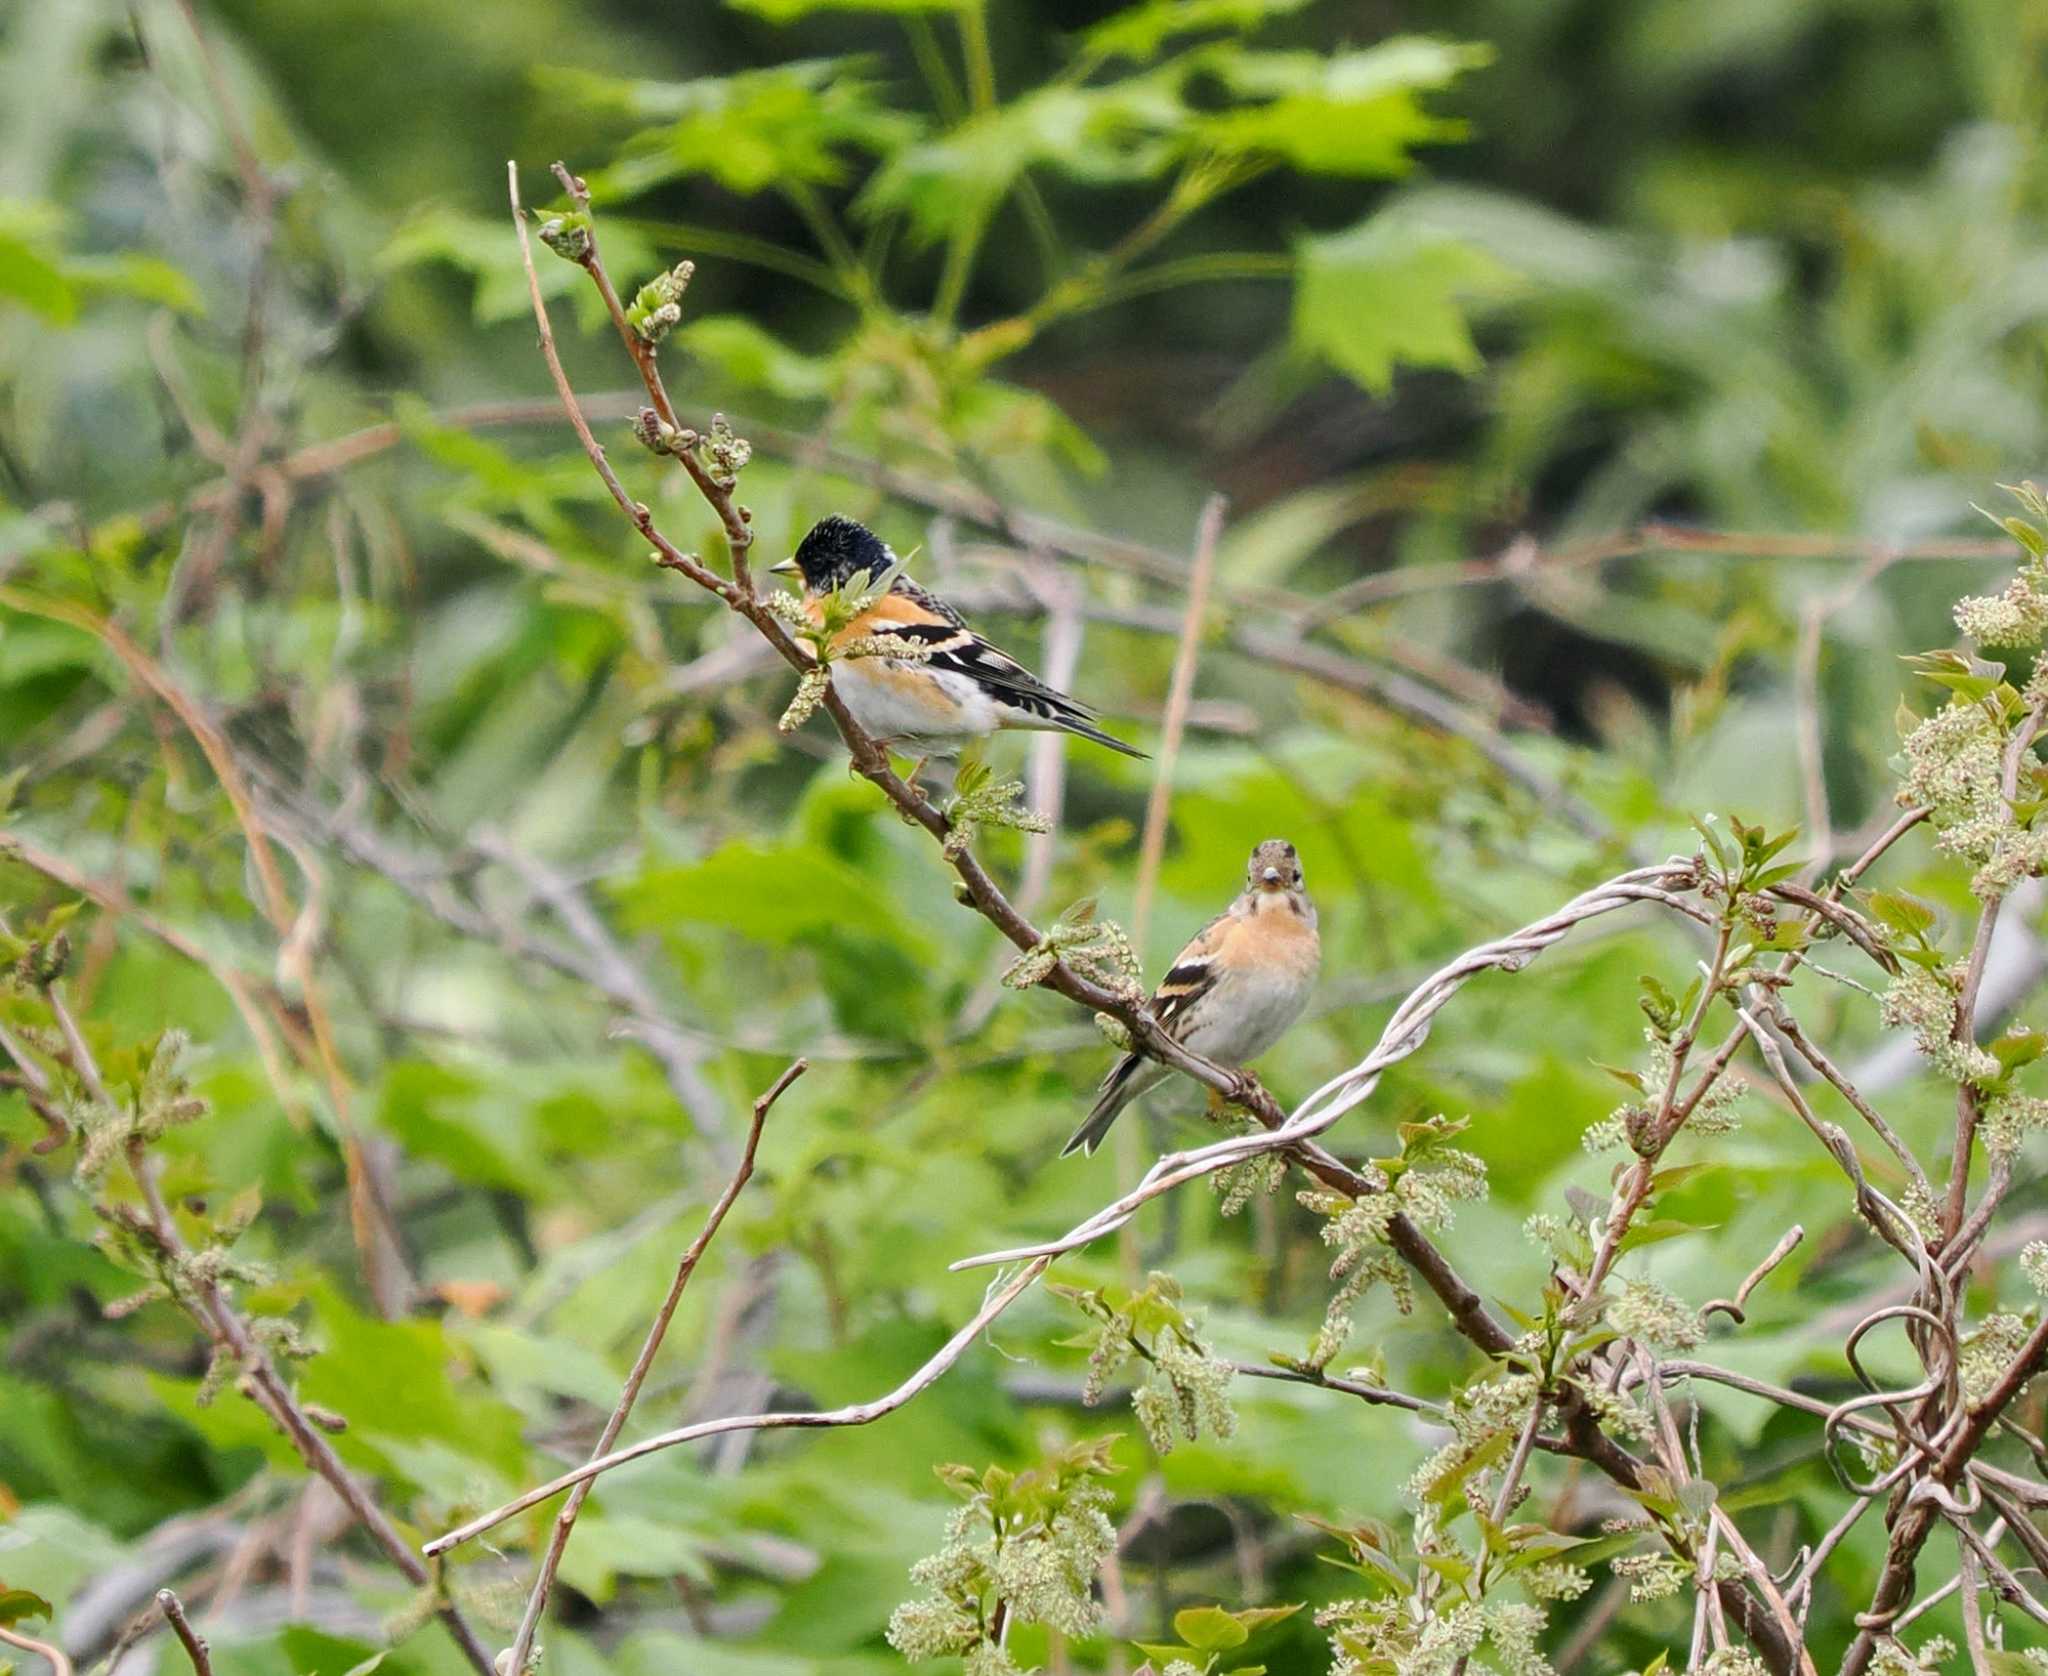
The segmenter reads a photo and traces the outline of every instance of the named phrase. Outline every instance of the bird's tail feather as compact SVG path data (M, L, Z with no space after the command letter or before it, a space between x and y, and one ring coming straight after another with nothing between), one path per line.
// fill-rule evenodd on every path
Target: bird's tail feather
M1122 1111L1144 1088L1131 1086L1138 1071L1145 1062L1143 1055L1127 1052L1115 1062L1100 1086L1098 1097L1087 1118L1062 1149L1061 1157L1067 1156L1078 1150L1091 1155Z
M1090 740L1127 756L1141 760L1149 760L1149 754L1115 737L1086 721L1067 716L1061 716L1056 719L1060 729Z

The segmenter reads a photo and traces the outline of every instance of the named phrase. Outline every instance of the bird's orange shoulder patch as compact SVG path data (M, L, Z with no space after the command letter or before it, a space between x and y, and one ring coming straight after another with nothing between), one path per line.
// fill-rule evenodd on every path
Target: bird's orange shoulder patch
M967 630L956 630L953 625L906 595L892 593L884 596L850 622L835 639L835 647L863 638L897 635L909 640L913 638L929 652L949 649L956 642L965 644L973 638ZM946 639L935 639L929 635L914 636L906 631L934 628L949 631Z
M862 616L861 621L874 624L914 624L943 623L943 619L908 595L900 592L892 592L881 597Z

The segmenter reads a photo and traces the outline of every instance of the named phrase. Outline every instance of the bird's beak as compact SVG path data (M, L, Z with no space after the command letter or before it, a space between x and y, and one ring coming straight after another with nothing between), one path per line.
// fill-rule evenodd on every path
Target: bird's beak
M769 573L777 575L795 575L799 573L799 567L794 555L781 561L769 567Z
M1263 871L1262 882L1269 886L1279 884L1281 880L1281 872L1275 867L1269 867Z

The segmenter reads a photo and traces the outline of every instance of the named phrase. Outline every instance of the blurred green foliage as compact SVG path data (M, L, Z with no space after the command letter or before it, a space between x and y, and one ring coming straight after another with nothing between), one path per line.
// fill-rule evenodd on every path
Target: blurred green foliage
M0 741L0 917L17 933L84 895L64 983L110 1065L182 1031L207 1116L155 1139L166 1192L195 1231L255 1187L242 1306L306 1335L297 1388L350 1422L334 1445L415 1543L582 1458L731 1156L748 1102L799 1052L815 1066L770 1119L760 1174L689 1290L629 1436L725 1411L871 1398L935 1350L982 1295L955 1258L1060 1232L1111 1197L1130 1158L1053 1161L1108 1057L1085 1017L996 983L1013 952L954 902L934 845L890 816L821 726L776 734L791 682L642 552L562 425L534 346L502 169L515 156L536 204L557 155L587 174L621 283L697 263L665 364L687 414L726 410L758 450L743 485L767 559L827 510L860 515L1034 664L1050 582L1088 602L1076 691L1156 744L1181 596L1129 543L1180 554L1211 486L1233 499L1145 955L1149 974L1230 894L1257 839L1293 837L1322 910L1326 973L1316 1009L1260 1067L1284 1097L1349 1067L1430 967L1641 857L1691 849L1696 813L1812 828L1817 785L1844 858L1890 818L1901 652L1951 639L1948 605L2011 567L1971 506L2042 459L2048 310L2042 0L1375 4L1354 0L749 0L726 7L563 0L219 0L191 27L176 0L61 0L0 17ZM1155 1454L1129 1417L1084 1411L1074 1309L1035 1293L915 1408L867 1430L673 1450L605 1479L577 1528L543 1646L553 1671L856 1675L900 1668L883 1631L950 1508L935 1465L1020 1468L1113 1430L1129 1634L1211 1651L1190 1608L1333 1600L1352 1586L1327 1565L1439 1441L1409 1415L1289 1384L1237 1382L1238 1430ZM454 1646L234 1389L204 1404L208 1349L168 1302L103 1319L137 1284L97 1244L93 1196L13 1086L0 1093L0 1581L49 1598L60 1639L97 1658L165 1580L209 1603L217 1669L240 1673L462 1668ZM1517 978L1481 979L1333 1138L1348 1157L1396 1153L1395 1125L1451 1116L1492 1186L1446 1239L1479 1292L1536 1309L1550 1262L1521 1224L1610 1182L1579 1142L1642 1047L1641 973L1682 991L1700 951L1670 928L1603 920ZM1711 1350L1749 1375L1846 1394L1837 1313L1891 1278L1807 1134L1762 1100L1656 1206L1672 1235L1627 1260L1695 1305L1734 1288L1793 1221L1810 1235ZM1196 1191L1055 1271L1081 1293L1126 1296L1169 1268L1221 1358L1302 1357L1333 1289L1318 1219L1284 1192L1227 1221ZM1785 1561L1839 1509L1812 1423L1702 1385L1709 1472ZM1086 896L1128 923L1149 767L1076 746L1039 920ZM629 368L572 265L539 274L612 458L676 539L723 551L688 483L627 446ZM1443 1398L1484 1367L1425 1297L1408 1317L1379 1291L1332 1368ZM1874 1005L1843 988L1811 1022L1888 1079L1886 1112L1925 1157L1938 1153L1954 1091L1887 1057ZM457 1555L449 1585L492 1647L509 1642L546 1510ZM1827 1669L1873 1587L1883 1530L1869 1519L1838 1550L1812 1624ZM1578 1667L1618 1672L1683 1649L1690 1613L1667 1601L1617 1615ZM1931 902L1949 955L1972 907L1964 877L1915 839L1878 876ZM958 510L975 493L1112 539L1075 566ZM1148 1150L1208 1132L1190 1095L1125 1124ZM1274 1670L1327 1657L1307 1612L1259 1631ZM1546 1462L1536 1480L1594 1529L1616 1498ZM1014 1656L1127 1670L1128 1643L1056 1650L1026 1630ZM1010 879L1036 839L991 826L978 849ZM0 1026L35 1027L35 996L9 991ZM270 832L279 905L246 837ZM1802 777L1800 704L1824 752Z

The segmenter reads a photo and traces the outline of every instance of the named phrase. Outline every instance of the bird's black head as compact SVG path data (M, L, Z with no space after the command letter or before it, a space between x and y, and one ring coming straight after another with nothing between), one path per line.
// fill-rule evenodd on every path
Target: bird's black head
M772 567L776 573L799 573L807 593L832 592L859 573L866 572L879 577L896 559L886 544L860 523L835 514L819 520L799 543L792 558Z

